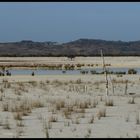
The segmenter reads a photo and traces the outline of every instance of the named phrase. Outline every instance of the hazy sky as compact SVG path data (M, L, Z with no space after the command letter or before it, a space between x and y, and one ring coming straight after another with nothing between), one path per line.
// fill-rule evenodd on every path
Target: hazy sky
M26 40L41 41L50 41L65 42L75 40L80 38L101 39L110 40L114 40L131 41L140 40L140 2L10 2L0 2L0 42L6 42Z

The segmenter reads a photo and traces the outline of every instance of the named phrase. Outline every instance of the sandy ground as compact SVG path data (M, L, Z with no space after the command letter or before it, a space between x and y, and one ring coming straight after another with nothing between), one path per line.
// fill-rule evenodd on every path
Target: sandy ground
M140 75L125 75L121 77L117 77L116 75L111 75L111 79L113 83L114 93L113 93L111 81L109 81L109 95L110 96L106 97L105 80L104 75L50 75L46 76L42 75L38 76L23 76L10 76L0 77L0 137L11 138L44 138L48 137L53 138L99 138L103 137L108 138L136 138L140 137L140 115L139 117L140 109ZM129 93L136 93L133 95L129 95ZM128 80L128 84L126 84L126 80Z
M50 64L48 65L57 64L85 64L85 67L89 67L86 65L90 64L94 64L94 67L102 67L102 61L101 57L75 57L75 59L71 61L71 60L66 57L0 57L0 64L6 65L4 64L9 64L13 65L14 64L21 65L25 65L44 64ZM109 67L140 67L140 60L139 62L140 57L105 57L106 64L110 64L111 66Z

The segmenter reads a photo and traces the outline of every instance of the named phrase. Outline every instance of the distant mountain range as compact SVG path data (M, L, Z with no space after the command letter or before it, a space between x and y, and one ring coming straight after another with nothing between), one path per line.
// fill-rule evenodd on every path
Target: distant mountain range
M77 40L65 43L60 44L60 43L48 41L49 42L34 42L29 40L25 40L18 42L12 42L4 43L0 43L0 56L45 56L100 56L100 50L102 49L103 52L105 56L140 56L140 41L131 41L127 42L121 41L110 41L95 39L79 39Z

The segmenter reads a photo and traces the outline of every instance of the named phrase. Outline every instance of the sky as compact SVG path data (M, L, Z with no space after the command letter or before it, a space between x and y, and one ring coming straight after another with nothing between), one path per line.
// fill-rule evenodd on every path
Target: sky
M54 41L62 43L71 41L76 40L81 38L98 39L111 40L118 41L116 40L127 41L133 41L140 40L140 2L0 2L0 42L12 42L24 40L41 41L41 42L48 41Z

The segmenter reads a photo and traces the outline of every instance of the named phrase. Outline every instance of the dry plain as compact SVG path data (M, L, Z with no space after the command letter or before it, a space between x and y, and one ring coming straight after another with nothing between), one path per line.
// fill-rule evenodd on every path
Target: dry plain
M140 137L140 85L140 75L122 75L120 78L116 75L110 75L109 84L109 94L107 98L105 85L106 83L104 74L96 75L86 74L84 75L80 74L78 75L41 75L29 76L24 75L1 76L0 81L0 137L11 138L35 138L40 137L44 138L48 137L53 138L91 138L99 138L103 137L110 138L136 138ZM102 65L102 58L85 58L80 57L72 61L62 58L57 59L55 58L30 58L31 62L36 59L43 63L51 62L52 61L56 63L63 63L64 60L69 63L90 63L98 63ZM125 67L140 67L139 57L117 58L114 57L113 59L105 58L106 63L110 63L111 66L118 67L122 66L121 63ZM20 60L22 58L13 58L16 60ZM0 57L0 60L7 60ZM130 93L134 93L134 95L128 94ZM26 57L21 60L27 59Z
M73 65L80 64L84 64L84 67L91 67L87 65L94 65L94 67L102 67L102 58L100 57L75 57L74 60L71 61L69 58L65 57L0 57L0 67L1 65L5 66L8 65L12 66L16 65L17 66L26 66L24 65L31 67L29 66L40 65L54 65L63 64L61 65L68 64L75 64ZM110 67L140 67L140 60L139 62L140 57L105 57L106 64L110 64Z

